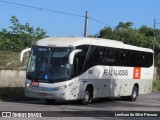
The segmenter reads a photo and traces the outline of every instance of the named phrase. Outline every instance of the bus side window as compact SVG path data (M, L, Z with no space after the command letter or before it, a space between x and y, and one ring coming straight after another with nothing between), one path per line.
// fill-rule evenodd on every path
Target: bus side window
M136 52L135 57L135 66L138 67L144 67L144 61L145 63L144 59L144 56L142 52Z
M79 68L79 54L78 56L79 53L75 55L73 63L73 68L72 66L73 70L72 73L73 71L72 75L74 76L78 74Z
M130 50L127 50L126 55L126 66L131 67L135 66L135 61L134 63L135 59L135 52Z
M142 52L141 57L141 65L142 67L146 67L146 56L144 52Z
M146 67L149 67L153 65L153 53L149 53L149 52L145 54L146 58L145 59L145 63Z
M92 46L88 59L86 62L85 69L83 70L86 70L94 66L99 65L103 65L103 48L99 46Z
M100 48L101 47L95 46L93 49L91 59L90 59L92 62L92 66L94 66L102 64L102 62L101 58L102 52Z
M75 76L81 73L83 68L86 56L88 50L88 46L80 46L76 48L78 49L82 49L82 52L78 53L75 55L73 65L72 76Z
M104 58L103 56L104 60L103 61L104 65L111 65L111 66L115 65L115 49L111 48L104 48Z
M117 49L116 54L117 52L116 57L116 65L119 66L125 66L126 64L126 54L125 50L121 49Z

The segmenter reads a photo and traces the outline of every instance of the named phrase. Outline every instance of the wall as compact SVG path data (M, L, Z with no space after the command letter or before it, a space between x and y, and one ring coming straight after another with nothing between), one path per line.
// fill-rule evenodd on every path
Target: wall
M25 71L9 70L0 70L0 85L1 89L3 87L24 87L25 83L24 85L25 81L26 73Z

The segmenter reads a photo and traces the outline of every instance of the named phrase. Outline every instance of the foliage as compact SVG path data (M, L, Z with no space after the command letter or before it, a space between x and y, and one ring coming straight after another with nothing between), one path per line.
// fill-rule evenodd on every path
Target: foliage
M20 62L18 58L19 58L19 53L17 52L4 51L0 51L0 70L26 70L26 65L28 61L29 54L24 54L24 57L23 62Z
M154 81L153 82L153 91L160 91L160 80L156 80Z
M20 51L25 48L30 47L32 46L33 42L39 39L41 39L45 37L46 37L46 31L45 33L44 29L39 28L39 27L35 29L34 28L32 25L31 27L29 23L24 24L24 25L18 22L20 21L15 17L17 16L12 16L10 20L12 24L12 26L10 26L9 25L10 31L6 29L2 28L0 31L0 50L3 51L12 51L16 52Z

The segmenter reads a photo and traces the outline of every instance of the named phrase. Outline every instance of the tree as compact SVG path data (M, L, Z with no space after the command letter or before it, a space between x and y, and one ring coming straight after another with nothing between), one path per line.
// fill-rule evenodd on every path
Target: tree
M145 26L147 25L141 25L143 26L139 28L139 33L145 35L143 36L148 36L146 37L150 36L154 36L154 30L152 28Z
M109 27L104 27L101 31L100 29L99 36L97 36L101 38L112 39L112 29Z
M10 20L12 24L10 27L9 25L10 31L6 30L8 29L2 29L0 33L1 33L0 36L0 50L9 51L20 51L25 48L33 46L32 45L34 40L35 41L36 41L45 37L46 37L46 31L44 31L44 29L39 28L39 27L35 29L34 28L32 25L31 27L29 23L24 24L24 25L18 22L20 21L15 17L17 16L12 16Z
M126 37L127 39L130 33L129 32L131 31L130 27L134 25L133 24L132 22L128 22L124 23L123 22L119 22L119 24L117 25L115 30L116 36L119 36L119 40L125 42L126 41Z
M123 22L119 22L119 23L116 27L116 29L122 30L127 29L133 26L133 23L132 22L128 22L124 23Z

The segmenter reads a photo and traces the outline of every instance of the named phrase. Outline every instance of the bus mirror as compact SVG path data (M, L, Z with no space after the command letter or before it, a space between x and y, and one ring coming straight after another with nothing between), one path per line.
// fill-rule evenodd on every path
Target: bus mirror
M20 59L19 57L21 63L23 60L24 53L25 53L31 50L31 48L27 48L23 50L20 52Z
M69 58L69 64L73 64L73 62L75 54L76 54L82 51L81 49L77 49L75 50L74 50L70 53Z

